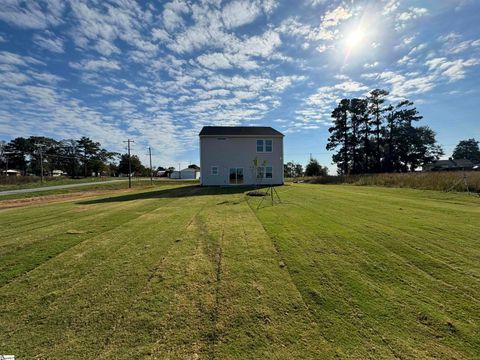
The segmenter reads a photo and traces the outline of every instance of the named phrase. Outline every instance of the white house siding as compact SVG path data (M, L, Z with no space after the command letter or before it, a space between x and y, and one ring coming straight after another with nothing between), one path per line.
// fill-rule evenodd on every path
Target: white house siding
M264 184L283 184L283 136L230 136L226 137L218 136L200 136L200 154L201 184L207 186L224 186L231 185L229 181L229 172L230 168L243 168L244 181L243 185ZM257 158L259 166L272 166L273 170L273 176L269 179L256 179L256 171L254 165L255 158ZM271 139L273 147L270 153L256 151L256 139ZM214 166L218 167L218 175L212 175L212 169Z

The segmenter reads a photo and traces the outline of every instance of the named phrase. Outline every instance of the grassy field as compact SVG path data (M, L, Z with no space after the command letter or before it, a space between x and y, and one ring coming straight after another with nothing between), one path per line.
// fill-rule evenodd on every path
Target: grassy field
M96 192L100 193L104 193L117 190L128 189L128 180L121 178L119 179L123 180L111 183L100 183L97 181L87 181L85 186L50 190L39 187L37 191L24 193L5 195L0 195L0 201L6 200L25 199L35 199L39 197L63 195L73 195L79 193L87 193L91 194ZM200 182L197 180L171 180L167 178L154 179L153 187L178 184L183 184L196 185ZM147 189L152 187L150 184L150 180L146 178L137 178L132 181L132 188L140 189ZM66 183L64 184L54 184L57 185L69 185L73 183ZM114 180L118 180L119 178L114 178ZM73 180L77 182L82 180ZM15 190L18 188L13 188L11 190Z
M12 190L19 189L36 188L40 188L50 186L65 185L81 183L93 183L103 181L113 180L117 180L120 178L108 177L91 177L75 179L70 178L66 177L45 177L43 185L41 182L40 177L36 176L4 177L0 177L0 191Z
M480 357L480 198L471 196L428 191L350 186L295 184L277 188L283 203L273 206L265 200L258 210L259 198L245 198L244 189L206 188L165 184L160 187L134 190L130 193L0 210L0 351L20 358L88 358L227 359L420 358L467 359Z
M291 178L287 180L291 182L300 180L308 183L321 184L347 184L363 186L375 186L390 187L409 188L427 190L446 191L467 192L467 187L469 192L480 193L480 171L469 171L465 172L459 171L444 171L442 172L420 172L398 173L363 174L359 175L339 176L308 177L297 179Z

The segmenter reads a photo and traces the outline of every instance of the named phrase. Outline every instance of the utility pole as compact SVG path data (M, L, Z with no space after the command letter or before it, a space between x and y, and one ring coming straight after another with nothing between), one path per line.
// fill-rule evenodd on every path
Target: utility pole
M179 176L179 179L181 179L181 171L180 162L178 167L179 171L178 169Z
M36 144L36 146L39 150L40 160L40 171L41 183L43 186L44 180L43 163L43 158L42 145L40 144Z
M151 147L148 147L149 151L150 170L150 175L151 185L153 185L153 175L152 160Z
M134 141L130 139L127 139L127 141L123 141L127 143L128 153L128 164L129 172L128 176L129 180L129 188L131 188L131 171L132 173L131 166L131 149L130 144L133 143L134 143Z
M8 158L10 154L14 154L14 152L3 152L3 155L5 159L5 167L6 165L5 172L5 176L8 176L8 169L9 171L8 162L9 159Z

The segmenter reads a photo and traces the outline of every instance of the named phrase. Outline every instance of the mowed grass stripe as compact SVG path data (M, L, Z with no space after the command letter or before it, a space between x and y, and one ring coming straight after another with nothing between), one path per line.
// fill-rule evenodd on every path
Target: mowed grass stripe
M219 205L210 211L208 221L210 232L219 233L221 229L217 219L221 218L223 222L221 242L222 250L221 283L219 290L219 298L215 354L220 359L226 358L235 359L254 358L277 359L306 358L329 358L333 356L332 350L319 331L323 324L316 322L307 309L301 295L284 267L272 241L242 195L230 203Z
M24 335L19 337L22 341L16 353L21 354L29 349L34 349L45 357L57 358L66 352L80 356L95 352L102 347L105 341L104 337L112 327L112 323L121 312L122 306L128 306L129 298L134 296L142 273L148 274L148 258L164 252L167 244L174 241L168 237L178 227L188 220L188 211L182 211L182 214L164 212L162 208L158 208L126 224L122 224L110 232L88 240L61 254L37 271L29 273L28 279L17 280L4 288L6 295L6 313L2 317L8 324L9 315L21 309L23 313L31 313L29 309L34 309L34 319L25 319ZM35 293L27 298L18 298L15 294L26 290L25 287L37 282L37 276L48 279L35 289ZM28 333L32 331L40 332L50 329L47 339L29 339ZM164 235L157 228L158 220L174 226ZM174 201L186 203L187 199L178 199ZM186 204L182 204L179 208L183 209ZM146 275L143 280L148 281Z
M0 209L0 213L2 216L2 222L0 228L0 246L6 241L12 238L16 239L23 234L27 236L34 231L48 231L49 226L54 226L59 224L60 217L67 226L67 221L74 222L83 217L91 217L98 213L108 211L112 208L118 207L118 202L104 202L103 206L99 206L94 208L86 206L73 206L77 203L88 203L92 197L96 201L118 195L108 195L92 196L89 198L83 198L75 200L65 201L50 204L34 205L21 209L24 211L18 211L14 208L10 209ZM157 194L172 189L172 186L163 186L159 187L147 188L143 190L144 197L148 194ZM138 189L132 193L137 197L140 197ZM129 196L128 193L120 196L125 197Z
M125 317L115 327L115 332L100 354L99 359L114 359L124 357L134 358L154 357L160 354L159 358L187 358L210 354L210 334L212 323L212 308L214 304L215 270L214 265L208 258L202 245L209 235L203 225L202 216L205 206L214 204L212 199L203 196L194 199L201 207L194 206L197 211L185 227L177 229L174 244L160 261L154 266L148 281L136 298Z
M148 211L159 206L158 202L139 202L131 201L123 203L119 202L111 204L101 204L91 209L93 214L86 217L81 217L76 221L65 222L61 214L57 220L58 225L53 228L49 226L48 231L30 233L28 238L13 239L9 242L9 246L0 247L0 253L2 260L0 267L0 286L14 278L31 270L71 247L85 240L111 230L119 224L129 221ZM173 201L168 199L161 199L162 202ZM34 212L29 215L27 211L27 216L34 216ZM71 206L79 206L73 202Z
M355 218L351 225L364 232L366 227L373 224L400 231L408 238L420 238L430 240L421 242L411 242L409 246L415 246L417 250L425 250L418 247L422 246L435 253L436 257L441 257L447 264L454 259L460 261L461 266L467 265L480 270L480 251L474 240L478 238L478 226L476 222L480 214L476 215L477 208L472 208L473 215L458 217L457 211L463 207L463 205L450 206L450 212L443 218L439 218L432 209L426 206L422 211L429 212L428 216L419 217L418 211L413 210L404 204L393 206L389 203L381 203L381 206L374 206L378 201L374 195L369 199L361 199L361 205L356 204L358 200L337 195L334 189L330 190L335 197L335 207L331 207L328 212L332 218L341 222L344 215L343 209L352 207L363 211L356 211L352 214ZM319 211L315 203L322 200L309 192L308 189L301 189L304 196L312 199L314 202L304 202L303 205L311 211ZM479 204L478 200L473 198L469 204ZM462 256L451 257L452 252ZM468 263L464 264L463 259L471 259ZM436 223L436 227L432 228L431 223ZM374 226L373 231L379 231ZM435 238L439 233L441 237ZM463 235L459 238L459 233ZM456 221L452 222L453 217ZM462 246L458 245L460 241Z
M365 216L366 212L361 212L350 215L352 220L348 227L359 234L365 233L367 229L382 238L381 245L391 250L398 255L403 254L403 258L407 258L414 264L421 262L423 270L436 279L435 271L440 273L438 280L450 285L450 281L455 282L459 275L463 276L463 285L466 280L472 292L470 296L475 297L475 294L480 294L480 271L478 260L480 256L480 251L477 247L459 256L458 251L452 257L452 250L458 248L458 234L460 229L453 235L447 234L441 229L434 232L416 227L416 237L411 232L411 226L400 226L411 220L410 216L404 216L404 211L399 212L397 207L396 212L392 210L387 211L383 210L384 215L382 216L382 210L372 210L370 216ZM330 209L328 215L322 212L322 216L330 216L331 221L336 221L339 225L343 224L342 219L342 209L353 203L343 203L336 198L336 202L338 206ZM469 238L462 233L462 237L467 244L475 244L476 237ZM305 202L303 205L309 212L314 213L319 210ZM449 279L444 276L451 273L454 279ZM396 241L399 236L409 241ZM428 273L428 265L434 269Z
M118 327L114 337L100 358L117 358L123 355L156 358L212 358L225 359L264 358L269 359L299 357L314 358L321 354L325 358L331 355L331 350L318 331L318 326L309 315L297 291L279 264L279 260L271 241L245 202L242 195L220 195L196 216L183 237L171 250L162 262L158 271L141 297L135 301L135 307ZM131 327L138 329L134 334L129 331ZM155 340L154 346L147 346L151 340Z
M377 314L405 314L405 305L412 299L410 306L414 306L413 310L418 312L407 316L413 316L414 323L410 326L421 327L420 332L427 327L418 321L417 317L425 318L424 314L418 315L422 310L419 306L424 304L428 305L433 302L445 309L432 313L441 319L430 319L421 321L431 323L440 320L438 324L429 325L452 337L448 321L459 318L458 327L465 327L462 341L471 343L472 348L478 347L478 343L473 336L475 328L465 314L479 314L475 310L476 300L458 294L454 288L468 290L473 294L478 283L472 280L471 287L465 286L458 278L466 279L462 274L452 273L451 268L440 265L434 259L433 266L427 257L436 255L434 250L424 259L421 252L412 251L409 242L416 240L421 243L429 238L405 239L405 235L375 224L382 216L373 211L369 221L365 220L369 213L361 212L362 218L356 215L358 197L351 198L349 204L341 203L335 193L339 187L303 188L299 186L302 191L286 192L284 197L295 210L277 207L275 213L270 214L268 209L258 211L260 217L268 215L270 223L267 227L279 237L281 246L289 262L293 261L293 266L301 266L301 275L297 276L297 281L312 281L307 274L317 268L320 273L332 273L323 281L335 280L330 290L325 292L325 284L311 284L304 289L304 293L312 292L311 300L327 304L329 299L337 301L342 298L341 293L348 295L359 304L345 302L345 309L352 311L350 317L355 318L356 307L368 305L370 297L393 295L400 305L392 309L387 301L383 310L380 304L376 310ZM351 339L345 334L345 343L355 346L362 337L353 335L366 329L377 328L383 323L363 324L363 320L359 320L359 330L352 329ZM451 273L450 281L454 283L453 289L446 290L434 280L421 274L427 265L427 272L432 272L442 278ZM381 347L384 342L380 337L388 339L387 334L394 334L397 328L403 329L404 334L395 334L400 338L406 338L409 330L402 326L386 326L385 333L377 337ZM418 355L419 342L415 341L408 345L409 349L402 349L401 344L395 345L400 353L407 353ZM359 309L358 319L371 319L371 309ZM439 354L450 355L455 354L452 348L437 345ZM386 209L381 201L370 200L372 209ZM407 198L405 204L412 201L404 192L398 194L397 201L401 201L403 195ZM331 297L330 291L337 291L347 284L347 288ZM294 203L308 207L302 212ZM277 227L281 220L285 225L284 229ZM376 287L390 285L380 292ZM452 339L447 337L438 343L448 342ZM406 219L397 219L396 224L400 224ZM349 270L340 276L336 272L342 273L344 269ZM450 319L448 314L453 312L455 316ZM372 191L372 198L376 198L376 193ZM397 255L399 251L401 258L399 263ZM423 338L427 341L431 337L427 335ZM419 270L412 269L414 263ZM370 224L369 228L364 227L365 223ZM309 201L312 197L316 197L315 201ZM405 293L399 290L406 287ZM409 290L408 285L416 287ZM467 237L467 241L475 241ZM451 256L459 256L453 252ZM339 303L333 307L338 309ZM381 227L380 232L375 227ZM394 317L391 322L396 323ZM398 340L394 337L390 341Z

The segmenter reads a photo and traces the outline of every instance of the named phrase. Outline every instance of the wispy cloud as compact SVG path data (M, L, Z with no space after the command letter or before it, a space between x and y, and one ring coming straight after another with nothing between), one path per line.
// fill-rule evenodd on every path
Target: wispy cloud
M33 37L33 42L39 47L55 53L64 53L64 41L62 38L54 36L52 32L47 31L43 34L35 34Z

